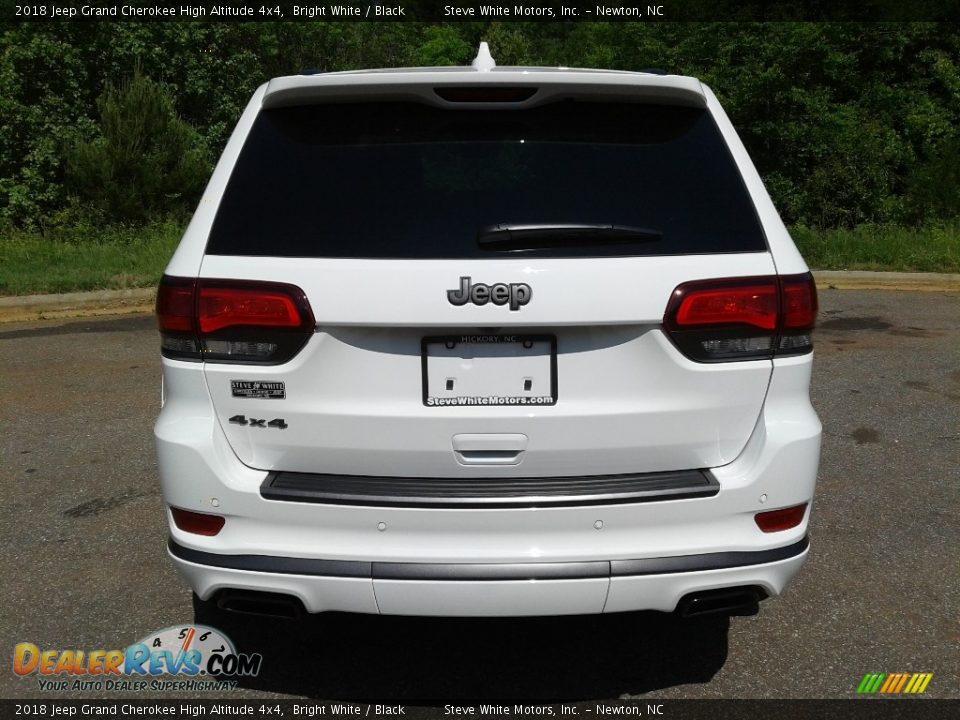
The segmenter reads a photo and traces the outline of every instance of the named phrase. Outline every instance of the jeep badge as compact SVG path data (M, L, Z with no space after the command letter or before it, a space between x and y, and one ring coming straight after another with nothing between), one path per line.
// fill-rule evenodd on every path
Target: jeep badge
M510 311L517 311L520 307L529 303L532 296L532 290L530 286L524 283L519 283L486 285L481 283L473 284L469 276L461 276L459 288L446 291L450 303L456 306L461 306L471 302L479 306L492 302L496 305L502 305L509 304Z

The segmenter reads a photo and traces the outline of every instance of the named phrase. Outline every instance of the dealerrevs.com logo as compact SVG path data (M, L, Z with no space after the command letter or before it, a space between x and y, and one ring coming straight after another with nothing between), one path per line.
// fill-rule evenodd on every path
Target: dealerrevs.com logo
M233 689L238 676L256 676L261 670L262 655L238 653L229 638L214 628L198 625L171 626L151 634L122 650L42 649L33 643L23 642L14 646L13 671L21 677L36 676L40 691L189 691Z

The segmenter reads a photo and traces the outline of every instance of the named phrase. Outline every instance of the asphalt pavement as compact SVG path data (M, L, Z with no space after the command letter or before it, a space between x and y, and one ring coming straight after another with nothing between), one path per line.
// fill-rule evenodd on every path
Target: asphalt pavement
M656 613L570 618L472 620L325 615L301 621L226 622L222 629L248 650L264 653L263 672L222 697L309 697L328 700L417 701L474 698L549 700L599 700L641 695L651 698L850 698L866 672L933 672L927 698L960 698L960 340L960 293L849 291L822 289L812 395L825 428L821 469L811 528L812 549L806 565L783 597L766 601L757 616L682 621ZM152 316L131 315L0 325L0 476L3 486L0 520L2 591L0 606L0 650L10 657L18 641L59 649L123 648L153 631L194 620L191 596L166 559L164 517L150 432L159 407L158 341ZM0 698L52 697L39 692L36 677L19 678L8 665L0 674Z

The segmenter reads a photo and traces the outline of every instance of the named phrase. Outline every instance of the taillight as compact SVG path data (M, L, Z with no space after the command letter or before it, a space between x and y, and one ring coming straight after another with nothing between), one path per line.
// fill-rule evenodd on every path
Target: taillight
M777 510L763 512L755 514L755 522L762 531L768 533L781 531L793 528L799 525L802 521L806 511L807 503Z
M159 330L161 335L161 353L166 357L186 359L199 358L200 346L196 331L195 314L195 300L196 280L164 276L158 289L156 304L156 312Z
M164 356L179 359L270 364L285 363L300 351L314 331L315 320L305 295L301 289L289 284L248 281L189 279L164 276L158 289L157 315L161 338L161 351Z
M207 536L216 536L225 525L225 518L221 516L195 512L171 507L171 514L177 528L185 532Z
M700 362L715 362L758 359L806 353L812 350L811 334L817 310L816 288L810 272L801 275L736 278L698 281L681 284L672 293L664 318L664 326L670 338L687 357Z
M806 273L799 275L785 276L781 278L782 308L782 321L776 355L798 354L812 351L812 332L814 328L818 307L816 288L812 275Z

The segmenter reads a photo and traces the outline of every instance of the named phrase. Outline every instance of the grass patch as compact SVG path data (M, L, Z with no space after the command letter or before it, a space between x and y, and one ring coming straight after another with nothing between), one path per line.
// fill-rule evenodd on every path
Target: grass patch
M102 289L116 289L156 286L182 235L183 226L173 221L161 221L139 228L118 226L62 228L45 233L6 229L0 231L0 296L58 293Z
M95 227L84 225L60 228L43 233L0 228L0 296L37 294L156 286L183 233L183 224L165 219L140 228L117 226ZM810 267L814 269L845 270L914 271L960 273L960 221L912 228L886 225L857 227L853 229L816 230L800 226L791 229L791 234Z
M915 228L887 225L866 225L851 229L814 230L802 226L791 228L791 234L798 248L811 268L821 270L907 271L924 272L960 273L960 222L930 224Z

